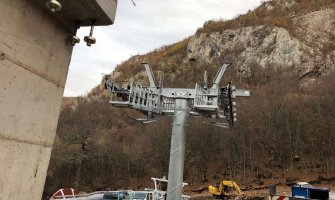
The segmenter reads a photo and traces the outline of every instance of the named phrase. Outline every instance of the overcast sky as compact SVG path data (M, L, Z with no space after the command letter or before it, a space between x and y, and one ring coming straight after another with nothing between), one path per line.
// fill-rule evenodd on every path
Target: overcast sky
M132 4L131 0L118 0L118 6L114 25L103 27L95 27L93 36L97 39L97 43L88 48L83 40L84 36L88 35L90 28L79 28L78 35L82 41L74 47L66 84L65 89L64 96L74 96L85 95L94 87L100 83L103 74L111 73L118 64L134 55L147 53L161 46L174 43L194 34L198 28L203 26L204 22L213 19L231 19L256 7L260 4L261 0L134 0L136 7Z

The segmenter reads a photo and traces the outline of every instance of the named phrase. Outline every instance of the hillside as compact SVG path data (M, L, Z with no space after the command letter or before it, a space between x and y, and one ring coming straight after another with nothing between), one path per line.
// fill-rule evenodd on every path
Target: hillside
M207 70L212 78L224 59L234 62L225 75L224 84L231 80L240 88L247 88L253 92L250 98L237 100L238 124L234 129L225 130L209 125L204 118L190 118L188 125L184 180L190 184L188 190L200 188L225 178L234 179L244 188L262 186L272 183L284 184L299 180L313 180L319 177L335 177L335 78L335 0L277 0L263 3L260 7L234 19L225 21L209 21L192 36L175 44L159 48L145 55L137 55L118 65L113 75L114 79L119 81L128 80L147 83L141 61L149 62L155 73L162 70L165 75L164 87L194 87L195 83L203 81L203 71ZM45 193L49 194L61 187L72 186L84 191L89 191L105 188L118 189L150 187L150 177L161 177L167 175L171 127L171 118L162 116L156 123L144 125L129 119L129 116L141 116L135 111L112 107L108 102L110 95L101 84L95 88L85 97L78 98L75 104L68 100L61 112L45 189Z

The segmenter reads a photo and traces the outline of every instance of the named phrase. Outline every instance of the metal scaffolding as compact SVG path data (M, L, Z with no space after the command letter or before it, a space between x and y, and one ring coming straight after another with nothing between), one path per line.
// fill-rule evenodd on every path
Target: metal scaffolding
M148 63L143 63L149 80L149 87L127 82L119 83L113 80L108 76L105 77L105 88L112 92L112 96L110 102L113 106L126 107L135 109L147 113L147 118L138 120L144 123L153 122L155 114L162 115L173 115L173 121L168 177L167 200L176 200L181 198L182 193L183 175L185 151L185 127L189 115L194 116L204 116L212 119L214 125L224 128L232 128L236 119L236 111L234 99L238 96L250 96L250 91L246 90L236 90L231 81L227 86L220 88L219 84L223 76L226 69L231 63L225 61L218 71L215 77L211 88L207 88L207 72L205 72L204 79L204 85L196 84L194 89L190 88L163 88L161 82L157 88L155 83L153 74L151 68Z

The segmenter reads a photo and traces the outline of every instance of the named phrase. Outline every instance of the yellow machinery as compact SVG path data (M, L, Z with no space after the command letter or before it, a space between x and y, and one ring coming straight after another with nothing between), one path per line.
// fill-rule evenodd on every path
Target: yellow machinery
M225 199L223 198L228 198L233 195L235 190L235 194L241 196L242 194L242 192L238 185L233 181L225 180L222 181L214 185L211 185L208 187L208 191L212 194L214 198Z

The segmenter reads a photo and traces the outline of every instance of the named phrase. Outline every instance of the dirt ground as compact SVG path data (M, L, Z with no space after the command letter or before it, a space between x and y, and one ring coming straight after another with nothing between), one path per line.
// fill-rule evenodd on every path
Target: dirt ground
M268 198L269 192L269 188L264 188L266 189L249 190L243 191L244 197L246 197L242 199L253 200L259 200ZM197 192L190 193L191 199L198 200L209 200L213 199L211 195L207 192L209 191L204 191L201 193L195 193ZM279 185L276 187L276 191L278 195L289 196L291 195L291 186L283 185ZM328 188L334 191L335 191L335 183L322 183L318 184L313 184L313 187L318 188ZM234 200L240 199L242 198L235 197Z

